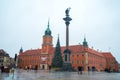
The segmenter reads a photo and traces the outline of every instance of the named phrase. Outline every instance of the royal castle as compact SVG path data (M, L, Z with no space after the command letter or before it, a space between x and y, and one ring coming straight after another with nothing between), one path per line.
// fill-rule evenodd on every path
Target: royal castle
M84 71L91 70L104 71L106 69L110 69L112 71L118 71L118 63L115 58L112 54L111 52L101 52L97 51L92 48L89 48L88 44L86 40L86 38L84 38L83 43L79 45L70 45L69 48L71 51L70 59L70 63L71 63L73 68L74 68L76 71L78 67L82 67ZM18 68L23 68L24 70L27 66L28 67L32 69L36 67L34 66L38 66L38 69L47 70L49 70L49 66L51 66L52 60L54 56L55 47L53 47L53 39L54 39L52 35L52 31L50 30L50 26L48 21L48 25L43 36L42 48L40 49L35 49L23 51L23 50L21 47L18 57ZM63 60L64 62L64 53L63 53L66 48L65 46L61 46L61 48Z

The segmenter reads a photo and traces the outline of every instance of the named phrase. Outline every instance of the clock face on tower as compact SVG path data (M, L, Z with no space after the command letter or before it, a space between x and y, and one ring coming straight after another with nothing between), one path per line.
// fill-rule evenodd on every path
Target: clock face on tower
M43 38L42 51L44 53L48 52L53 45L52 44L52 36L46 35L44 35Z
M43 43L52 43L52 38L50 37L44 37L43 39Z

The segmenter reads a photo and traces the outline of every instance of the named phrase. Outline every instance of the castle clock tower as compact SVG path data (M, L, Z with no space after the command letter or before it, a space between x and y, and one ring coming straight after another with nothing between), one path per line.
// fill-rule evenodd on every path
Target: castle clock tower
M50 52L53 48L52 38L53 38L51 34L51 31L49 27L49 22L48 20L47 30L46 28L45 32L43 36L43 40L41 53L41 57L39 58L41 58L40 69L46 70L49 69L49 68L50 63L49 65L50 61L49 63L50 56L49 52L50 54Z
M51 50L53 46L52 39L53 38L51 34L51 31L49 27L49 20L48 22L47 29L45 31L45 35L44 33L43 40L42 49L42 53L49 53L47 52Z

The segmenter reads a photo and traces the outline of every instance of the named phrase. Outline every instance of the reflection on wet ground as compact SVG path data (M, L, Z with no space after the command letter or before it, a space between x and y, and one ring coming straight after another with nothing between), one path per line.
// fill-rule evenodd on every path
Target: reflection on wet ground
M0 80L119 80L120 78L120 73L114 73L98 72L88 72L90 73L86 72L82 72L84 73L82 75L77 73L78 72L56 72L50 71L52 72L47 71L39 70L37 72L33 70L28 71L24 70L22 70L18 69L20 70L15 70L14 74L12 73L0 73Z

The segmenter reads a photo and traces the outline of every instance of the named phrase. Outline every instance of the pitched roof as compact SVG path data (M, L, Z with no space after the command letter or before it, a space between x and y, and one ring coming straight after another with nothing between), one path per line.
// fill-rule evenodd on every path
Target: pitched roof
M97 56L105 57L100 53L102 52L99 52L93 49L89 48L88 47L87 52L88 52L92 54L99 55Z
M114 56L110 53L112 52L101 52L103 56L105 56L107 58L114 58Z
M82 52L84 51L84 47L81 45L70 45L69 48L71 51L71 53L75 53ZM63 53L66 48L65 46L64 46L63 47L62 45L61 50Z
M30 49L32 50L28 50L20 54L21 55L31 55L40 54L41 53L41 49Z
M0 49L0 54L6 54L6 52L2 49Z
M9 57L9 54L2 49L0 49L0 56L4 56Z
M104 52L99 52L93 49L89 48L84 49L86 48L85 47L81 45L70 45L69 48L71 51L71 53L78 53L85 52L85 51L90 53L96 55L103 57L106 55L108 56L112 56L112 53L111 55L107 54L103 54L105 55L101 54ZM41 53L41 49L31 49L33 50L28 50L20 54L21 55L40 55ZM55 48L54 46L53 48L48 51L49 54L54 54ZM61 49L62 54L66 48L66 46L62 46ZM105 53L107 53L106 51Z

